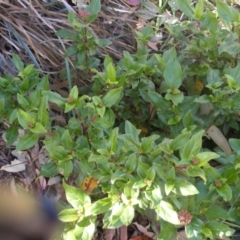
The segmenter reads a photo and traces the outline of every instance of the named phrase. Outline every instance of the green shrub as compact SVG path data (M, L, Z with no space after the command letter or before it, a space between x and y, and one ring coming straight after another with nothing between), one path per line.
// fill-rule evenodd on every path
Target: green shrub
M47 177L61 174L64 178L63 184L69 206L60 212L60 219L67 223L63 234L65 239L76 239L91 240L97 223L97 216L103 215L103 228L117 228L132 222L136 212L141 213L161 225L162 230L156 239L176 239L177 229L184 226L189 239L209 239L231 236L240 221L240 183L239 179L240 165L240 145L239 134L240 94L239 32L240 14L236 9L218 0L215 8L204 8L203 1L199 1L194 8L188 1L178 0L178 7L188 18L184 21L166 25L169 41L160 53L150 53L146 45L155 32L148 26L137 32L138 50L136 54L125 52L122 60L116 63L107 55L104 60L102 72L98 67L101 61L95 57L96 48L104 46L108 41L98 39L88 31L88 26L95 18L99 9L100 1L95 1L88 7L89 14L82 23L73 14L69 14L69 20L76 32L71 34L63 30L57 33L60 37L71 38L75 43L66 51L66 56L76 54L76 66L85 72L91 70L92 76L89 92L81 93L76 86L72 88L68 98L64 98L49 89L47 76L40 76L32 65L24 66L20 59L14 55L12 60L19 71L18 77L12 78L5 76L0 78L1 121L7 126L6 135L8 147L17 140L16 150L27 150L40 141L48 152L51 160L42 167L41 175ZM65 127L56 126L49 113L49 102L54 103L70 116ZM98 181L97 188L88 192L68 184L68 178L73 175L77 176L75 182L78 187L88 176ZM18 128L24 129L25 135L19 139ZM81 41L84 35L86 41Z

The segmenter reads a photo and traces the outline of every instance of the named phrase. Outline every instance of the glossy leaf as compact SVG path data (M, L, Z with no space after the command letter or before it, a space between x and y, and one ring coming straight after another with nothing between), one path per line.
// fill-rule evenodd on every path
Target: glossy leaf
M110 62L107 67L106 70L107 80L109 80L109 81L114 83L116 80L116 72L114 66L112 62Z
M39 137L38 134L32 133L33 132L29 132L27 133L17 141L16 150L19 151L29 149L34 146L37 142Z
M106 107L110 107L114 105L120 101L122 97L123 92L123 88L121 87L114 89L108 91L106 95L103 97L102 101L104 106Z
M192 18L193 16L193 10L191 6L191 1L189 0L177 0L177 1L179 8L187 17Z
M17 140L18 134L18 128L15 126L13 125L9 127L6 131L7 147L9 147Z
M42 166L40 174L41 176L50 177L54 176L58 174L58 168L56 164L52 161L51 161L47 163L46 163Z
M177 60L178 59L173 59L168 62L165 70L164 71L164 76L166 83L167 84L169 88L174 89L178 89L181 85L183 79L183 75L182 71L181 66Z
M156 211L159 217L160 217L167 222L177 225L180 224L177 213L173 208L171 204L167 202L162 200L158 206L157 207Z
M205 227L209 228L213 235L213 237L218 238L216 237L224 238L222 237L227 237L231 236L234 231L233 229L232 229L227 225L226 224L215 221L209 221L209 222L205 224Z
M174 225L171 224L167 222L162 222L161 225L161 229L164 229L164 231L160 231L160 233L157 237L158 240L175 239L177 239L177 230Z
M183 179L177 178L179 179L176 179L175 183L175 187L176 193L180 194L184 196L194 195L199 193L197 189L194 185L187 181Z
M143 138L142 141L140 148L142 152L146 153L151 151L152 149L152 148L154 141L158 139L160 137L157 135L152 135L146 138Z
M232 198L232 190L228 184L224 183L219 187L216 187L216 190L221 197L223 197L224 201L230 201Z
M68 160L69 161L64 161L59 163L58 166L58 171L67 179L72 172L73 170L73 165L72 161Z
M224 2L219 0L217 0L216 3L217 7L217 11L221 19L228 21L239 21L239 13L236 8L235 10L233 7L227 6L229 5Z
M203 239L202 237L201 230L204 224L202 221L203 220L197 219L199 218L194 217L189 224L187 224L185 229L186 233L186 234L188 238L193 240L194 239L199 240Z
M79 189L76 188L68 185L64 182L63 181L63 186L66 192L66 197L69 203L76 209L78 209L81 205L82 207L85 203L89 203L91 202L90 198L83 190Z
M17 69L18 71L22 71L24 69L24 65L19 56L14 53L12 55L12 61L14 65Z
M64 222L72 222L78 220L78 218L79 218L77 209L66 209L62 210L59 214L59 219Z
M107 198L104 198L97 201L98 202L93 203L89 210L91 214L95 215L99 215L99 214L107 212L111 207L112 205L111 199Z
M196 5L194 9L194 14L196 18L196 19L200 20L203 14L204 6L203 0L199 0Z
M202 139L203 131L199 131L199 132L195 134L191 137L189 141L188 140L184 147L180 152L181 154L183 159L190 159L196 155L197 154L198 154L201 148L202 144Z
M220 157L220 155L213 152L202 152L200 153L199 153L194 157L198 160L196 161L200 161L197 164L197 166L201 167L202 166L206 165L208 162L209 161L213 159L215 159L219 157Z

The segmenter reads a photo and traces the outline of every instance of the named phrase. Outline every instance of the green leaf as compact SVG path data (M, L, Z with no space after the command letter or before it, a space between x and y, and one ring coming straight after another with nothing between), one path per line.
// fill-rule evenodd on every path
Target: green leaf
M155 150L151 152L151 155L154 156L158 155L163 152L168 154L172 154L173 151L170 149L169 143L165 142L163 142L159 144Z
M88 11L92 14L98 14L100 12L101 8L101 1L99 0L91 0L90 4L86 7L86 11Z
M151 135L151 136L144 138L142 138L142 142L140 148L140 149L143 153L147 153L151 151L152 149L153 142L159 138L161 136L157 135Z
M168 194L174 189L175 185L173 181L169 181L165 183L165 189L166 195L170 195Z
M64 161L59 163L58 168L60 173L64 175L63 176L67 179L72 172L73 170L73 165L72 161L67 160L69 161Z
M229 143L232 149L237 153L240 151L240 140L238 139L230 138L229 141Z
M23 72L22 70L19 74L19 76L25 77L29 75L33 70L34 66L34 64L30 64L26 66L23 70Z
M194 14L196 18L196 19L200 20L203 14L204 7L203 0L199 0L196 5L194 9Z
M177 212L174 210L171 204L167 202L162 200L158 206L157 205L156 212L159 216L160 217L167 222L177 225L181 224L180 223Z
M204 213L208 220L225 219L229 219L229 215L227 211L222 207L215 205L211 205L211 207L210 207L205 211L204 212Z
M66 29L61 29L57 31L56 34L57 36L63 39L74 39L76 35L76 34Z
M177 59L173 58L168 62L166 67L164 71L164 78L169 88L173 89L177 89L181 86L183 77L183 75L182 71L181 66L178 61Z
M133 219L135 215L135 212L133 207L129 205L127 206L126 206L124 210L123 210L121 215L120 218L121 222L125 225L127 226L131 224Z
M182 150L180 148L180 153L182 158L185 159L191 159L196 155L198 154L202 146L202 136L204 131L202 130L192 136L190 140L187 142Z
M108 144L111 152L114 153L117 151L118 147L118 134L119 128L114 128L111 133L109 138L109 142Z
M9 127L6 131L7 147L9 147L17 140L18 134L18 128L15 126L13 125Z
M160 231L160 233L157 237L157 240L165 240L169 239L170 240L177 239L177 230L175 226L167 222L162 222L161 225L161 229L164 229L164 231Z
M32 147L37 143L39 137L38 134L32 133L33 132L29 132L27 133L17 141L16 150L18 151L30 149Z
M227 53L233 56L236 56L240 51L240 47L238 43L238 36L236 34L230 33L229 34L229 35L225 40L220 42L219 45L218 50L219 54L226 52Z
M40 134L47 133L47 130L43 127L41 123L37 122L34 124L34 127L29 128L31 132L35 133L36 134Z
M17 100L21 107L23 108L27 108L29 105L28 100L27 102L26 98L24 98L21 94L17 93Z
M54 103L58 105L59 107L63 108L65 103L66 103L66 99L63 98L63 96L62 98L60 94L50 91L44 91L41 93L45 96L47 96L49 101Z
M114 82L112 83L116 82L116 72L114 66L112 62L110 62L107 67L106 70L107 81L108 79L109 81L110 82Z
M105 164L106 163L110 160L110 156L106 156L102 155L91 154L89 157L88 161L90 162L101 163Z
M121 87L118 88L109 90L105 96L103 97L102 101L104 106L106 107L110 107L114 105L120 101L123 95L123 88Z
M186 179L177 178L175 182L175 187L173 191L183 196L186 196L198 194L199 192L193 184L185 180Z
M63 181L63 186L65 190L66 194L67 201L73 206L73 208L77 209L87 203L91 203L90 197L82 190L68 185Z
M161 201L163 197L161 193L161 190L159 186L154 184L150 189L144 191L144 195L146 200L144 201L146 201L147 199L149 208L154 209L158 206L160 201ZM141 198L139 199L138 197L139 201Z
M78 210L76 209L65 209L61 211L58 216L59 216L59 219L63 222L71 222L75 221L79 219L78 212Z
M226 201L226 202L231 200L232 198L232 190L230 186L228 184L224 183L219 187L216 187L216 190L221 197L223 197L224 201Z
M103 198L97 201L98 202L93 203L89 210L89 212L93 215L99 215L99 214L107 212L111 207L112 206L112 202L110 198Z
M131 153L133 154L129 154L126 159L125 165L126 169L130 174L132 172L136 169L137 165L137 160L136 153Z
M192 240L201 240L203 239L202 237L202 233L201 235L202 228L204 224L201 220L195 217L193 217L190 223L186 225L185 230L187 237Z
M139 143L139 135L141 132L142 131L135 128L135 127L131 122L127 121L125 123L125 133L131 136L132 136L132 137L137 144Z
M93 222L89 222L91 223L87 226L81 227L77 225L75 227L74 231L74 235L77 240L92 240L93 238L93 236L95 232L95 224Z
M101 107L97 107L96 110L100 117L103 118L105 113L105 109L106 110L105 106Z
M205 237L212 239L214 238L213 235L212 231L208 228L206 226L202 226L202 230L201 228L202 233L206 236Z
M108 222L107 225L105 225L106 223L104 218L104 227L111 228L116 228L122 226L123 224L120 219L121 216L123 212L126 207L123 203L119 202L117 202L112 206L111 210L111 214L108 218Z
M216 2L217 7L217 11L220 18L223 20L230 21L228 22L234 21L238 22L239 20L239 14L237 10L232 7L228 6L225 2L218 0Z
M19 72L23 70L24 69L24 65L19 56L14 53L12 55L12 61L14 65L17 69Z
M76 108L76 102L72 102L74 103L65 103L65 108L64 113L68 113L69 112L73 109Z
M218 237L222 238L231 236L234 232L235 231L228 226L228 225L215 221L210 221L205 224L205 227L209 228L212 233L214 238L218 238Z
M174 151L184 147L185 145L188 141L191 134L190 132L185 132L187 133L180 134L174 139L171 141L170 145L170 149Z
M74 101L76 101L78 98L78 88L79 87L75 86L71 89L69 96L69 98L73 100Z
M200 161L197 164L197 166L202 167L200 166L205 166L210 160L215 159L221 156L213 152L202 152L200 153L199 153L194 157L198 160Z
M112 174L111 177L111 184L113 184L118 180L120 180L125 181L126 179L127 178L128 178L127 174L121 170L118 170Z
M73 55L77 53L78 51L77 45L73 45L71 46L66 49L65 56L68 57Z
M201 23L201 28L206 29L208 29L211 33L215 33L219 31L219 25L218 20L215 13L211 12L207 12L206 14L206 11L202 17L201 21L200 25Z
M47 163L42 166L40 174L41 176L50 177L54 176L58 174L58 168L56 164L57 163L55 163L52 161L51 161Z
M193 18L193 10L190 3L192 2L189 0L177 0L177 1L179 8L187 17L192 18Z
M193 165L189 165L187 171L189 175L189 176L194 177L198 177L202 178L205 183L206 183L207 179L203 170L201 167Z
M183 102L184 98L184 96L182 92L176 93L178 94L173 94L170 92L168 92L165 96L165 97L167 100L171 100L176 107L178 104Z
M45 147L49 153L51 159L54 160L58 161L65 160L67 156L67 154L66 149L61 146L57 146L52 144L53 145L48 144L50 145L46 145Z
M182 119L181 115L177 115L174 117L169 119L167 123L169 125L174 125L178 123L179 121L180 123L181 117Z
M129 225L132 221L134 217L134 208L131 206L127 206L121 203L115 203L115 204L112 208L112 214L110 218L110 219L112 226L116 226L116 228L118 224L121 223L121 225Z
M40 104L38 108L37 117L37 121L41 123L44 127L45 126L48 124L49 118L49 111L47 111L48 103L47 99L48 100L46 96L43 96L40 101Z
M69 130L65 130L62 135L61 138L61 143L63 147L67 150L71 150L73 148L74 144L74 143L70 135Z
M35 120L32 114L25 112L20 109L18 111L18 120L20 124L23 128L29 128L30 126L34 126L35 122Z

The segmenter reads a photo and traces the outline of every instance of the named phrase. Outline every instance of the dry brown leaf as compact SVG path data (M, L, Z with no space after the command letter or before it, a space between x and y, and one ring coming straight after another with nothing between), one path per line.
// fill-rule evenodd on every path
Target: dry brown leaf
M214 125L212 125L206 131L213 141L217 144L220 149L228 155L229 155L233 152L232 151L228 142L226 138L223 134L219 128Z
M122 240L128 240L127 227L125 226L123 226L119 228L119 232L120 238Z
M116 231L115 229L105 229L104 234L104 240L112 240L115 235Z
M16 160L11 161L11 164L7 164L3 166L2 166L0 170L4 170L5 171L14 173L24 171L26 168L26 163L28 162L24 161L23 161L15 159Z
M49 186L53 185L57 183L61 182L62 178L59 176L53 176L55 177L50 177L47 184Z
M136 6L134 7L139 6L141 5L139 4L141 4L139 0L126 0L126 3L130 5L131 6Z
M157 48L158 42L155 42L149 41L147 44L149 47L155 51L158 51L158 46Z
M152 239L157 239L156 234L152 232L149 232L148 230L149 226L144 227L144 226L141 225L136 222L132 223L137 227L138 231L147 236L148 237L150 237Z

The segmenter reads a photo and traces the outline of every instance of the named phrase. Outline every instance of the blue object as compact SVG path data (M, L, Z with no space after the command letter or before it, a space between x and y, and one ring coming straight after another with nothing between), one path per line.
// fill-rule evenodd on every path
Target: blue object
M51 199L50 199L46 196L47 195L43 193L41 201L42 209L46 215L49 220L53 222L57 222L58 220L58 212L56 206Z

